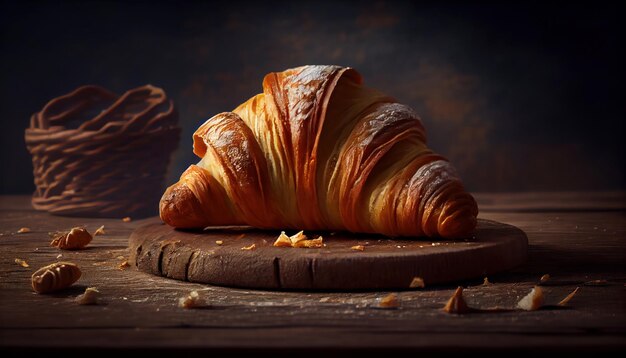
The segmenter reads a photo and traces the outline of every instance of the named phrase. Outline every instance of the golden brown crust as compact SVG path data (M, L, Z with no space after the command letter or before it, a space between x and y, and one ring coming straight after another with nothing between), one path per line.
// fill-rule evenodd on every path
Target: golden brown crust
M203 216L204 211L199 204L198 200L192 191L183 183L179 182L166 189L160 203L160 215L162 220L169 225L182 228L204 227L206 220Z
M361 77L355 70L336 66L305 66L267 75L263 82L263 93L253 97L231 112L220 113L207 121L194 133L194 153L203 159L183 173L180 181L165 192L161 204L161 216L166 223L176 227L201 227L211 225L244 223L263 228L325 229L380 233L392 236L435 236L454 238L471 236L476 225L477 207L473 198L467 193L451 165L427 147L424 126L413 110L376 91L363 86Z

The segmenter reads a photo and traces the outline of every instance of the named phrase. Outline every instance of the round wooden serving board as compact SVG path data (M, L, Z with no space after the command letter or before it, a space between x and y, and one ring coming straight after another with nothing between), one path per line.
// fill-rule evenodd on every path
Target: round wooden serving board
M130 237L129 242L132 263L141 271L181 280L227 286L270 289L344 290L367 289L387 289L408 288L414 277L421 277L427 285L480 277L515 267L525 261L527 254L527 237L523 231L513 226L493 221L479 220L475 237L466 241L432 241L428 239L392 239L382 236L368 234L326 233L305 233L312 239L321 234L326 245L322 248L289 248L271 246L281 231L264 231L246 227L212 228L194 232L176 230L159 222L150 223L135 230ZM355 245L364 245L364 251L350 249ZM251 250L241 249L253 244L255 248ZM220 246L215 241L223 241Z

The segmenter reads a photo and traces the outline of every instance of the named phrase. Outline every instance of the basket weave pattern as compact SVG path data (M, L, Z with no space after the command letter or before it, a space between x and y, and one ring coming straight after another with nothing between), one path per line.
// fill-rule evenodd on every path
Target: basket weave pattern
M168 100L163 90L148 85L133 89L120 96L96 86L83 86L71 93L52 100L39 112L32 115L30 126L25 133L26 146L32 157L36 189L32 199L33 207L61 215L79 215L105 217L140 216L156 213L171 154L177 148L181 130L177 125L178 116L172 101Z

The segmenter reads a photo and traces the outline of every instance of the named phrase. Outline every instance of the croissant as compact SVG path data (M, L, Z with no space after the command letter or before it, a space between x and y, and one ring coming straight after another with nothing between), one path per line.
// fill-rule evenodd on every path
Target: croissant
M260 228L311 230L344 230L363 233L376 233L392 236L422 236L459 238L471 236L476 225L477 205L473 197L464 190L462 183L450 163L427 147L425 130L417 114L410 107L398 103L392 98L363 85L361 76L355 69L336 66L304 66L266 75L263 82L263 93L254 96L231 112L218 113L199 127L193 135L193 151L201 160L183 173L178 182L167 189L160 202L160 217L166 223L177 228L201 228L212 225L249 225Z

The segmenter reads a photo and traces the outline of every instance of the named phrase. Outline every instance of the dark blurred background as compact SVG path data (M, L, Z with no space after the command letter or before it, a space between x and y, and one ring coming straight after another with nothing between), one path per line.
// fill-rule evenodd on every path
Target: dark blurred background
M0 11L1 40L0 153L1 164L0 193L27 193L33 190L31 162L22 138L31 114L41 109L48 100L88 83L98 84L118 93L148 83L164 88L179 108L183 137L169 176L170 183L195 159L191 151L191 134L205 120L219 112L230 110L261 90L261 80L266 73L306 64L336 64L353 67L361 72L367 85L380 89L417 110L427 128L430 146L451 159L471 191L578 190L605 190L626 188L624 157L624 19L620 6L597 1L574 4L563 4L420 2L396 1L363 2L327 1L183 2L3 1Z

